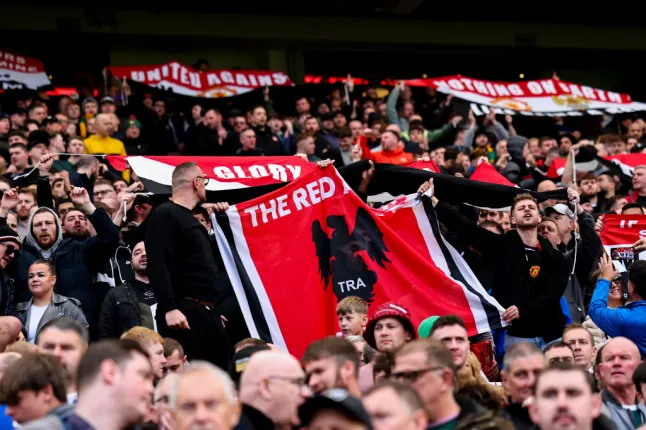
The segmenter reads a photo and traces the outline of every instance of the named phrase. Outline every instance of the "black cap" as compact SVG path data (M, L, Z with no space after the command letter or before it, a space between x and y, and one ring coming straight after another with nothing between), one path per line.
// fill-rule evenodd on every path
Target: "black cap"
M262 351L270 350L269 346L263 345L259 345L257 346L250 346L242 349L234 354L231 362L230 369L230 374L233 381L237 383L240 379L241 375L245 369L249 361L251 356L256 353Z
M321 114L320 118L321 120L322 121L333 120L335 114L331 112L326 112L328 113Z
M369 430L373 430L371 419L360 400L350 395L347 390L341 389L331 389L324 392L320 395L309 398L305 402L299 409L299 415L302 426L308 426L319 411L328 409L332 409L338 411L353 421L363 424Z
M21 240L19 235L12 229L6 225L0 225L0 243L13 243L18 249L21 244Z
M27 147L29 151L34 147L39 144L43 144L48 147L50 142L49 139L50 139L49 135L46 131L42 130L34 130L29 134Z
M42 121L42 125L45 126L48 124L53 123L60 123L59 119L55 116L48 116Z

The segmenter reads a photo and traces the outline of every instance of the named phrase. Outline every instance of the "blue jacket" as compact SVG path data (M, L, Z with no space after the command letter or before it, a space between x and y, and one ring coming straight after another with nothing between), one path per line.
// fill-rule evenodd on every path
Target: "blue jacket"
M642 358L646 357L646 300L636 301L615 309L608 308L608 296L610 288L610 281L601 278L597 283L591 301L588 313L595 324L610 337L615 337L620 336L628 338L638 346Z

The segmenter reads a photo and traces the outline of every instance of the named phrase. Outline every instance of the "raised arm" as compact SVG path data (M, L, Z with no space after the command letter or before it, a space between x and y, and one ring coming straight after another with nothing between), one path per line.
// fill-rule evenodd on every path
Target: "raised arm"
M478 226L456 211L452 209L445 203L441 203L433 196L433 201L438 218L446 227L448 230L456 235L464 242L472 246L480 252L484 254L486 253L499 252L499 247L502 240L502 236L491 232ZM432 195L434 191L433 178L422 184L418 190L418 192L423 194L430 190Z

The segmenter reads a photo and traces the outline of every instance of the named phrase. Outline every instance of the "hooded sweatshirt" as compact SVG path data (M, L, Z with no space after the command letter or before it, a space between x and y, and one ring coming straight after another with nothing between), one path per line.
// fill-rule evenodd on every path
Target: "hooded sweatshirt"
M63 230L60 221L56 212L49 208L40 208L31 215L28 224L28 229L24 243L33 247L46 259L50 259L53 252L56 250L63 240ZM44 249L38 244L37 239L34 235L33 224L34 216L36 212L41 213L46 210L52 214L55 220L57 229L56 234L56 241L53 246L47 249Z

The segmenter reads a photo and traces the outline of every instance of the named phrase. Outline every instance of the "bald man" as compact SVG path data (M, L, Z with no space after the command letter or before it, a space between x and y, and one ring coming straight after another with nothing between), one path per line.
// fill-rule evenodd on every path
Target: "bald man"
M609 341L603 348L599 365L600 379L606 388L602 393L603 408L602 412L610 418L616 425L618 430L628 430L638 428L646 423L646 406L637 401L637 389L633 382L633 374L640 362L640 353L638 348L631 340L621 337L616 337Z
M224 369L228 369L230 361L229 348L229 337L222 324L220 310L214 303L220 304L230 292L223 286L227 283L217 281L219 277L226 276L217 265L213 257L214 251L206 229L193 216L192 211L196 206L206 201L206 189L209 179L195 162L186 162L177 166L172 173L172 199L160 205L148 216L145 237L148 267L156 269L148 271L149 280L158 301L156 316L158 331L162 336L175 339L182 345L189 360L199 359L208 361ZM227 203L215 203L214 211L225 211L228 207Z
M262 351L256 353L252 356L240 379L239 398L243 405L243 410L239 428L265 428L298 426L300 422L298 415L298 408L304 401L308 391L305 382L305 375L298 360L286 353L271 351Z

